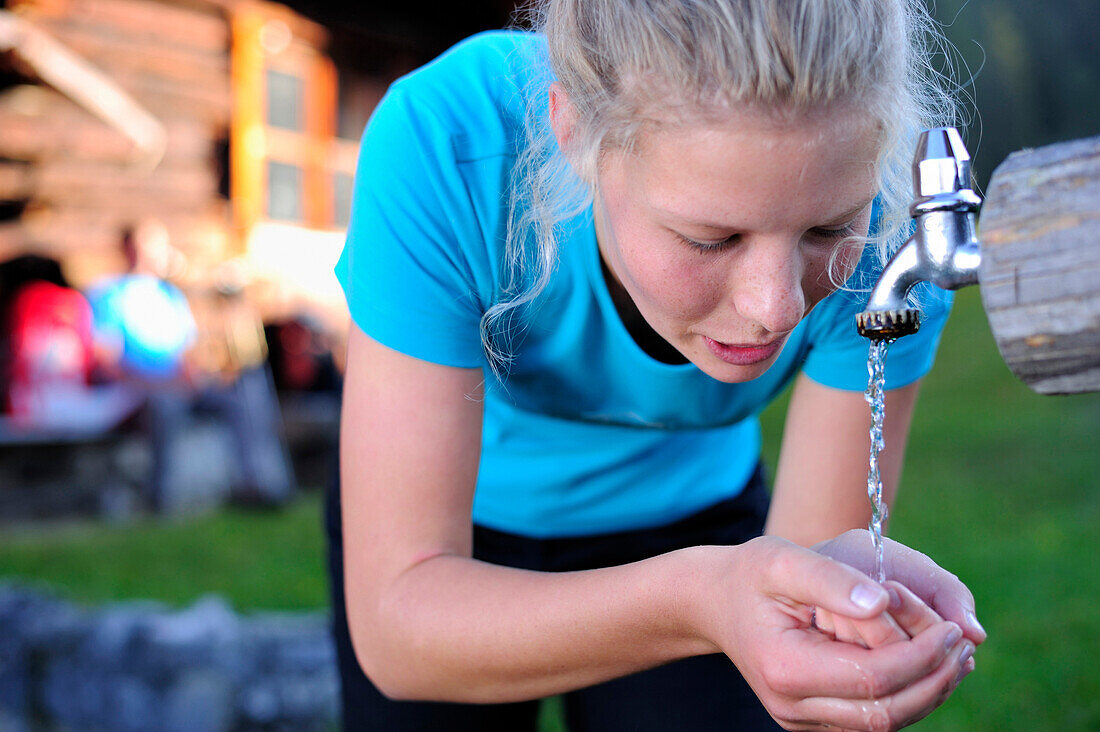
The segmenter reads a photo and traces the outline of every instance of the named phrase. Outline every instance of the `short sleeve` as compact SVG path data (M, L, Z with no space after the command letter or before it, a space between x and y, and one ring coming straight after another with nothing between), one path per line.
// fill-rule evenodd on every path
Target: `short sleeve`
M456 161L453 138L459 132L444 124L428 102L396 83L374 112L362 139L353 193L352 212L345 245L336 268L354 322L366 333L384 345L414 357L449 366L478 367L484 363L479 328L487 293L478 293L476 269L489 267L484 236Z
M870 342L856 331L856 315L862 311L868 292L841 290L827 298L812 315L810 348L803 369L805 374L818 383L842 390L862 391L866 389L868 377L867 366ZM886 389L899 388L919 380L931 369L940 338L953 300L953 293L925 283L914 289L913 298L922 312L921 325L917 333L900 338L890 345L887 352Z
M92 334L95 342L113 353L121 353L124 347L124 332L111 293L118 286L115 279L108 282L96 284L88 290L87 297L92 309Z

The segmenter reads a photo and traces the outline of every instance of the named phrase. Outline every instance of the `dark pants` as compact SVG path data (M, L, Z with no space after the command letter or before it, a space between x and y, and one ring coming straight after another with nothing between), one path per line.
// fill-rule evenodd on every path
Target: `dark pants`
M233 498L241 503L264 506L279 506L290 500L298 488L283 426L278 397L269 364L264 363L241 370L231 383L205 389L199 397L199 406L219 415L231 430L237 464Z
M779 730L733 664L722 654L687 659L562 695L570 732L641 732ZM474 533L474 557L491 563L540 571L572 571L625 564L684 547L710 544L733 545L761 535L769 501L762 473L759 469L740 495L666 527L577 538L536 540L476 526ZM490 705L390 701L379 693L360 669L352 650L345 609L339 491L335 484L330 490L325 519L330 543L329 561L335 638L341 675L344 728L347 732L376 731L401 732L446 730L450 732L535 731L538 701Z

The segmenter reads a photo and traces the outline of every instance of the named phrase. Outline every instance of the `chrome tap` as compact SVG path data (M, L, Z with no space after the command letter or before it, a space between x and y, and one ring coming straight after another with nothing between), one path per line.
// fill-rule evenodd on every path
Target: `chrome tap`
M971 189L971 168L970 157L956 128L942 127L921 132L912 167L915 198L909 211L915 222L915 233L891 258L871 293L864 311L857 315L857 327L860 334L871 339L893 339L914 333L920 328L920 311L911 307L907 299L909 291L919 282L928 281L944 289L954 290L977 282L981 253L975 230L976 214L982 199Z

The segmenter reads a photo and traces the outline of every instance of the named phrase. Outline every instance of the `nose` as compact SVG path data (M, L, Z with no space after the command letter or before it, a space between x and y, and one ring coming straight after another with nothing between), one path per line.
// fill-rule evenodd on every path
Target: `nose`
M740 316L771 333L784 334L794 329L805 314L806 296L802 286L803 265L796 253L798 248L787 243L762 242L744 249L742 259L732 273L733 281L730 286L734 307Z

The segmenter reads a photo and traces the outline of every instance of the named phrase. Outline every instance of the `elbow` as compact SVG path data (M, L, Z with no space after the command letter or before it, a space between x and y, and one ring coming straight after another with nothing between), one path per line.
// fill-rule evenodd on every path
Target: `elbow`
M471 689L460 689L448 684L448 680L421 671L411 651L407 654L373 654L355 647L355 656L360 668L376 689L388 700L402 702L484 703L498 701L490 695L482 699Z
M378 691L386 698L392 701L409 701L413 700L414 695L406 682L397 675L386 671L390 664L381 663L358 643L353 643L355 658L361 671Z
M439 673L443 662L433 662L429 644L417 640L418 634L409 624L415 614L401 611L396 603L382 601L379 606L380 611L368 617L360 615L356 621L353 605L349 603L348 622L352 649L359 668L383 696L392 701L414 701L459 702L468 700L460 698L447 683L448 679Z
M437 606L438 600L417 589L421 584L398 581L382 587L349 586L345 602L349 633L355 660L361 670L382 695L393 701L421 701L463 703L487 703L513 700L503 698L500 675L485 672L473 658L468 644L462 642L463 634Z
M352 654L358 669L384 697L394 701L410 701L420 698L415 677L416 664L408 662L413 652L403 640L408 635L408 617L394 611L394 602L382 588L368 583L349 583L345 587L344 617ZM349 667L343 673L355 673Z
M472 704L501 703L521 700L507 693L499 684L478 682L468 668L449 667L443 659L431 660L432 654L415 642L398 642L384 630L376 630L372 633L352 633L352 645L356 660L361 670L380 693L389 700Z
M383 674L367 676L375 687L387 700L399 702L426 701L441 701L428 694L423 693L410 683L393 675Z
M359 668L372 684L383 696L392 701L423 701L436 700L418 679L414 669L416 663L409 663L401 657L409 655L385 641L386 632L378 629L357 628L349 622L352 649Z

